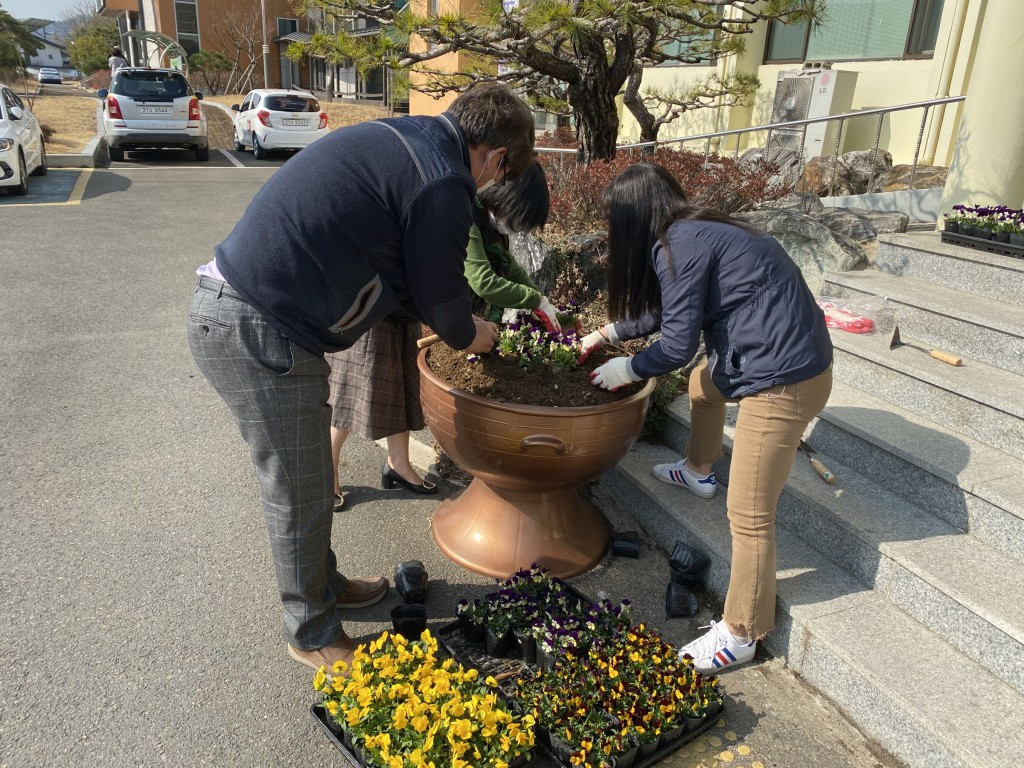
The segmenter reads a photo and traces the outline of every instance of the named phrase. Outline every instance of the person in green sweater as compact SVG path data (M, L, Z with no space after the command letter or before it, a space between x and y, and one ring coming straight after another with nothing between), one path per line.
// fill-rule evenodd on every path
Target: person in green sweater
M517 178L507 184L494 185L479 193L465 261L465 274L474 298L473 313L492 322L500 322L505 308L532 310L544 323L549 332L561 331L553 304L540 290L509 250L509 235L518 232L530 232L545 225L549 213L550 199L545 175L540 165L535 162Z

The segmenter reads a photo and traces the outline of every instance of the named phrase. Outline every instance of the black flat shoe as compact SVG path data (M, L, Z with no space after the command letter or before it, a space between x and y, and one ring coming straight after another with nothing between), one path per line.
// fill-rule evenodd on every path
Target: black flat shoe
M436 494L437 490L437 485L425 480L420 484L415 484L406 480L386 463L382 466L381 482L382 488L386 490L392 490L396 483L409 491L417 494L426 495Z

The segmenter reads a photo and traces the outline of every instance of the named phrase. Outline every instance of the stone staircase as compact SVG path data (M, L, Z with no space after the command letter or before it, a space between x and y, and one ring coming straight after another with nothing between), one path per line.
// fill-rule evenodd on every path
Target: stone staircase
M942 244L936 233L881 235L874 270L827 275L822 294L878 307L878 333L860 336L833 330L835 386L827 409L809 426L805 438L839 480L827 486L800 453L778 507L778 625L764 645L845 711L864 732L911 766L1017 766L1024 756L1024 261ZM640 525L666 550L680 537L712 557L706 585L723 599L728 581L731 551L724 492L707 502L653 479L650 466L685 451L690 411L684 398L674 403L662 434L667 446L639 444L603 480ZM910 346L888 350L893 325L898 323L903 340L961 355L963 367L951 367ZM729 424L724 457L714 469L728 485L732 430Z

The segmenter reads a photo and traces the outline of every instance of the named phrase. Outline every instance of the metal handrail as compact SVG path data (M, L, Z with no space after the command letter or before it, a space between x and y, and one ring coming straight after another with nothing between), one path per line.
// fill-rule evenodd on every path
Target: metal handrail
M698 134L682 137L620 145L615 149L630 151L637 149L657 148L663 146L701 140L705 140L705 159L709 159L712 140L735 135L737 139L733 157L738 156L741 136L749 133L767 131L766 146L770 143L772 132L779 129L801 128L801 146L805 140L807 126L824 122L839 121L833 157L832 176L829 187L830 196L834 188L839 150L846 120L878 114L878 122L872 154L872 158L876 157L884 120L890 113L915 109L923 109L922 120L916 142L909 186L912 190L917 167L921 144L931 107L962 102L966 96L951 96L887 107L874 108L828 116L768 124L757 126ZM536 147L538 152L557 154L575 154L578 150L569 148ZM868 189L873 179L873 174L868 183Z

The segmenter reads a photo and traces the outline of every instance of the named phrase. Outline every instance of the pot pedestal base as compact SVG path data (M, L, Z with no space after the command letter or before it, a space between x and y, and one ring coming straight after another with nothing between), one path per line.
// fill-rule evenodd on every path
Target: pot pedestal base
M434 540L439 548L449 559L473 572L499 579L507 579L517 571L535 563L549 570L553 577L568 578L593 568L604 557L609 541L609 531L603 516L571 488L547 492L522 492L489 486L479 479L475 479L463 492L442 502L433 516L431 525Z

